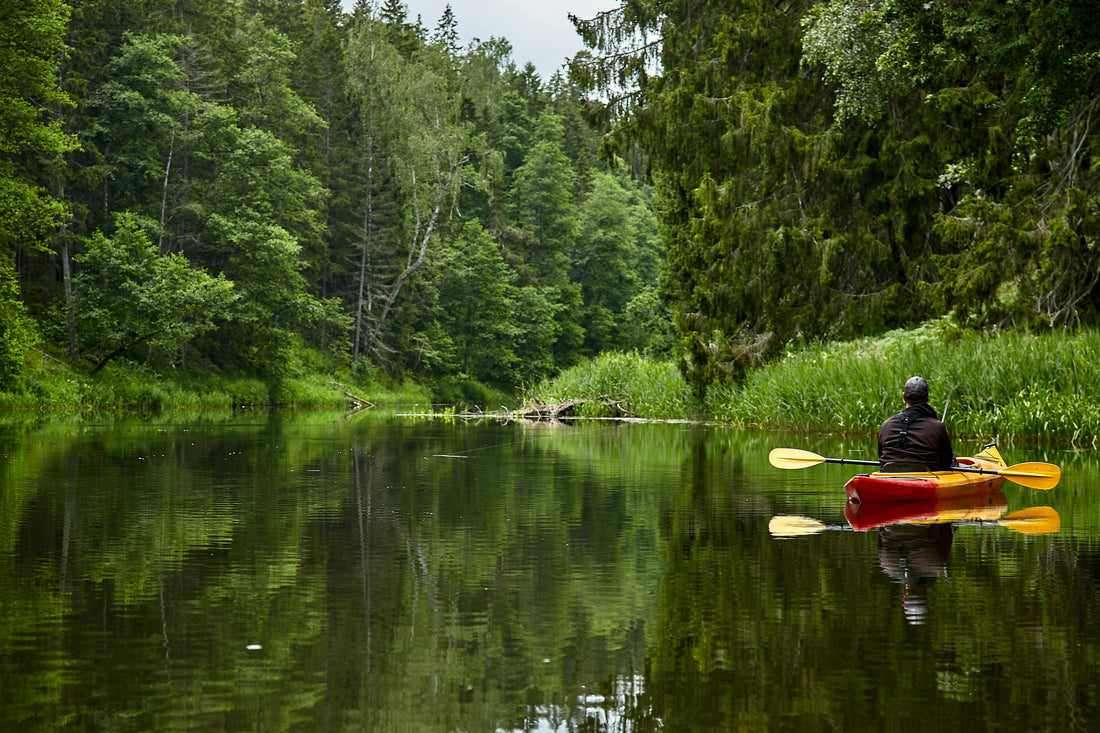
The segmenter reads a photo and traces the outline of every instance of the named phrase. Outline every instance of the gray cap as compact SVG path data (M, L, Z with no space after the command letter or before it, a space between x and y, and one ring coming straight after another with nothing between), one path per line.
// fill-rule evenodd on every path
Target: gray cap
M908 399L923 400L927 400L929 395L929 390L927 382L921 376L913 376L906 381L903 391L903 396Z

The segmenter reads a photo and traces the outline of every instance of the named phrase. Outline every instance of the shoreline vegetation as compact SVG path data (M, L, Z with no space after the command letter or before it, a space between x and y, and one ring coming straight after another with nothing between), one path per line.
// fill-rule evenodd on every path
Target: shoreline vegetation
M422 385L409 382L389 385L318 373L286 380L275 390L261 380L213 375L166 377L135 363L123 362L91 378L74 371L55 358L35 351L22 393L0 395L0 411L95 414L115 412L155 414L162 411L265 409L270 407L359 409L399 405L434 405L433 410L453 415L468 404L468 413L487 417L549 419L567 417L693 420L774 430L873 435L883 419L901 409L900 388L906 377L921 373L932 386L932 403L955 438L1096 446L1100 434L1100 401L1094 395L1100 380L1100 330L1035 332L1005 331L985 334L959 328L946 317L911 329L853 341L804 345L749 372L743 383L714 385L702 401L696 398L674 362L650 359L636 352L606 353L512 397L483 388L475 382Z
M875 435L882 420L903 408L899 392L906 378L918 373L930 381L932 406L943 416L954 438L1095 446L1100 438L1100 403L1095 394L1100 380L1100 330L1056 330L1040 334L1013 330L984 334L959 328L947 317L911 330L894 331L877 337L804 346L749 372L743 383L712 386L703 402L694 399L674 364L651 362L635 354L607 354L591 363L568 370L532 392L542 404L555 404L570 400L585 400L574 411L582 416L610 416L617 412L628 416L658 419L690 417L743 427L853 435Z
M426 387L412 383L355 382L348 374L338 377L318 372L289 377L276 385L256 377L191 372L167 375L128 360L118 360L92 376L45 352L36 349L29 352L21 389L15 392L0 392L0 412L94 415L114 413L158 414L164 411L230 411L281 407L366 409L379 404L430 403L432 393Z

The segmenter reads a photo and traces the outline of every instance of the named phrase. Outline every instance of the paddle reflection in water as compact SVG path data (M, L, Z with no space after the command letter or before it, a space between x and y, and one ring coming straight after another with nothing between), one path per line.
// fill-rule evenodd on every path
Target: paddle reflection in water
M848 525L831 526L807 517L784 515L773 517L768 529L775 538L790 538L831 530L878 531L878 563L886 575L903 585L902 605L907 621L915 625L923 624L927 616L929 592L937 579L947 573L947 563L955 532L963 526L1000 526L1025 534L1045 534L1058 532L1061 522L1057 511L1050 507L1033 507L1006 514L1008 502L1001 492L949 500L933 501L847 502L844 512Z

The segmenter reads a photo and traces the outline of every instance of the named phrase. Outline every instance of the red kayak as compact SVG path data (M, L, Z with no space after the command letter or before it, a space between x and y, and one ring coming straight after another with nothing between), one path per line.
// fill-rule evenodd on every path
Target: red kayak
M844 485L849 500L853 502L930 501L954 499L999 491L1005 483L1005 477L997 473L980 473L973 469L982 469L995 472L1007 468L995 445L989 445L976 455L972 457L958 459L959 466L972 469L968 471L928 471L882 470L854 476Z

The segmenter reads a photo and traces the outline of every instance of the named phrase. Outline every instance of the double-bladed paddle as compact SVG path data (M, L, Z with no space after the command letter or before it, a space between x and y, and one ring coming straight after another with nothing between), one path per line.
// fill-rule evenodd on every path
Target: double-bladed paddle
M962 520L950 522L956 525L980 525L995 524L1023 534L1043 534L1057 532L1060 528L1060 516L1056 510L1050 507L1041 506L1019 510L1005 515L995 520ZM799 515L777 515L769 521L769 532L776 538L791 538L816 534L830 530L848 530L852 528L847 525L828 525L819 520ZM905 523L929 524L935 523L927 520L920 520L913 522L900 522Z
M950 471L1001 475L1016 483L1030 488L1047 490L1056 486L1060 479L1061 469L1056 465L1038 462L1027 462L1000 469L993 469L974 466L955 466ZM822 463L830 463L879 466L878 461L838 458L828 458L805 450L786 448L776 448L769 453L769 461L774 467L786 469L798 469Z

